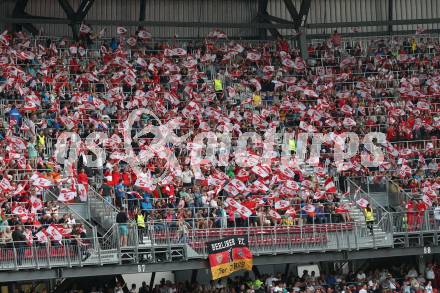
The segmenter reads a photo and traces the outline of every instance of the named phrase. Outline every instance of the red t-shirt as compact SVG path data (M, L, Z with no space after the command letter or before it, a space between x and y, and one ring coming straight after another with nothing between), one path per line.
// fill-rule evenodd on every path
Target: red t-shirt
M131 174L127 172L124 172L122 175L123 183L125 186L129 186L133 185L131 183Z
M86 185L88 185L88 177L86 173L84 172L82 172L78 174L78 183Z
M117 172L113 172L112 175L112 185L115 185L119 183L121 176L121 174L120 173L116 171Z

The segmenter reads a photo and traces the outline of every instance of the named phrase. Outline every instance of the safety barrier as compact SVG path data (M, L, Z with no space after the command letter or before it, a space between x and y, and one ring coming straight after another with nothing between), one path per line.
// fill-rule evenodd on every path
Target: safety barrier
M83 239L79 242L74 239L65 239L59 242L53 241L46 243L41 243L35 240L32 244L16 242L3 246L0 252L0 270L37 269L41 268L72 267L125 263L153 262L160 261L177 261L171 257L172 251L176 251L183 257L179 260L186 260L188 256L182 256L181 252L190 249L194 251L192 257L205 259L207 254L206 242L233 235L247 235L249 239L249 245L254 255L269 254L300 253L379 248L399 245L400 238L416 233L417 235L438 234L440 221L435 218L435 211L429 210L422 213L415 213L413 218L406 212L383 214L377 218L376 225L381 227L383 235L370 235L364 223L356 222L327 224L254 227L244 227L201 229L184 229L176 222L174 226L164 222L160 229L150 224L140 232L134 223L126 224L127 229L121 230L118 224L114 224L104 236ZM128 231L127 243L123 242L121 231ZM376 206L376 210L380 214L380 208ZM408 245L414 246L414 243L407 242ZM393 238L398 240L393 243Z

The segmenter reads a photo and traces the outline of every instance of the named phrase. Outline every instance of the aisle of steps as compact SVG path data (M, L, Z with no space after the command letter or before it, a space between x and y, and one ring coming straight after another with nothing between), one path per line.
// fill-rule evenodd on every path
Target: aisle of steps
M341 197L341 203L345 205L350 212L353 222L358 223L357 228L361 228L356 230L350 234L348 239L336 239L337 235L328 235L334 239L330 239L330 243L334 243L343 241L350 242L351 247L360 249L364 248L381 247L388 247L392 246L392 235L384 231L377 224L377 220L373 227L373 235L370 234L370 230L367 229L364 215L362 210L358 206L353 204L350 200L349 196L345 197ZM313 167L309 165L302 165L301 170L302 168L303 173L307 175L315 176L315 172ZM323 187L325 179L318 176L319 185ZM361 237L357 237L357 243L355 240L354 233L356 233ZM350 190L351 194L355 192L354 190ZM342 193L341 190L338 190L339 193Z
M90 186L88 192L88 196L90 207L90 214L91 218L95 224L97 224L100 233L104 233L108 231L113 225L116 221L116 217L119 211L117 208L105 200L102 196L98 194L92 186Z

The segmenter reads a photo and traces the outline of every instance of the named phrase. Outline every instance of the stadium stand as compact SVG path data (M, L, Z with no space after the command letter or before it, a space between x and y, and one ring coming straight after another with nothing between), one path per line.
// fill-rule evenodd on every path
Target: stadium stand
M155 40L147 29L140 27L133 33L119 25L110 40L97 34L85 23L81 23L78 38L32 35L19 31L0 34L0 210L0 272L91 267L110 265L171 263L207 259L207 242L235 235L247 235L254 256L306 254L327 252L346 253L368 249L421 248L426 252L438 246L440 218L439 188L440 112L440 38L420 31L413 35L346 39L336 31L326 40L310 40L307 47L308 58L291 42L280 37L273 40L234 40L217 28L200 40ZM301 277L282 275L260 276L261 284L247 276L205 286L195 284L163 283L152 292L357 292L436 292L439 282L429 275L404 266L388 271L377 265L363 278L353 272ZM377 165L366 165L381 152L385 156ZM117 293L123 287L121 282L114 288L105 288ZM439 276L437 264L427 266Z

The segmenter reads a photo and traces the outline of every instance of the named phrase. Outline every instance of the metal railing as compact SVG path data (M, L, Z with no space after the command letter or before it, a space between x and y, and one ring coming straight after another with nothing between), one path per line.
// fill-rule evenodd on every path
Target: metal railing
M35 240L32 244L16 242L3 246L0 252L0 270L36 269L62 267L75 267L127 263L143 263L163 261L184 261L189 258L198 258L205 259L207 254L206 242L232 235L247 235L249 239L249 245L254 255L338 251L400 246L400 239L410 238L415 233L421 237L430 233L437 236L440 226L440 221L434 217L436 210L428 210L409 217L407 212L383 213L377 224L385 231L383 235L377 234L369 235L366 231L365 224L360 222L321 224L290 225L284 226L243 227L200 229L183 229L181 222L163 223L162 229L155 229L153 224L147 223L146 228L141 230L133 223L124 224L126 228L121 228L119 224L114 224L104 236L83 239L79 242L74 239L65 239L60 242L51 240L47 243L40 243ZM402 240L405 247L417 245L409 241ZM121 235L127 235L127 243L122 241Z
M116 216L119 211L111 202L111 199L106 199L101 196L92 186L89 186L88 193L88 198L90 206L90 214L91 218L107 231L111 228L114 223L116 223Z
M349 196L351 202L356 203L359 199L364 198L368 201L375 214L376 224L382 231L387 232L391 232L391 225L390 220L389 211L384 207L375 199L370 194L370 193L363 190L361 185L353 180L353 178L347 178L347 184L350 191Z
M60 203L58 206L60 211L66 214L72 214L76 221L79 223L83 224L83 226L90 234L93 238L97 238L97 234L96 227L78 213L73 209L67 205L63 203L59 202ZM49 198L49 200L58 202L57 197L54 192L50 189L46 189L44 192L44 197L47 201Z

